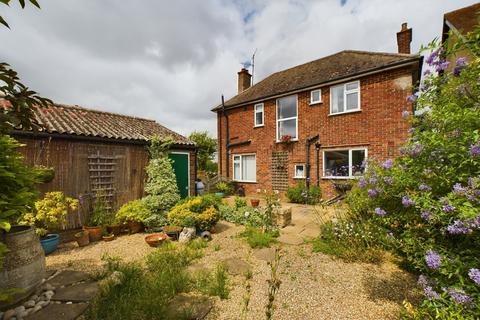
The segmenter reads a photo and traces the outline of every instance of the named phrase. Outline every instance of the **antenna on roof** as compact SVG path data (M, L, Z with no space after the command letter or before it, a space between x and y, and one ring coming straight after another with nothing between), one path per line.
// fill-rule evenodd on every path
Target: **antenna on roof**
M256 48L252 56L251 62L252 66L252 71L251 84L253 87L254 79L254 73L255 59L255 55L257 51L257 48Z
M252 67L252 71L251 84L250 83L251 87L253 84L254 72L254 68L255 64L254 63L255 59L255 55L257 50L256 48L252 56L250 61L248 60L242 63L243 67L244 68L248 70L251 66Z

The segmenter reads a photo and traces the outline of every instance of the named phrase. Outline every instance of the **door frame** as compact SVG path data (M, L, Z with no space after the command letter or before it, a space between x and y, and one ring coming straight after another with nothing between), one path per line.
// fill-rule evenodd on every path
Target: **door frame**
M190 167L190 152L178 151L172 151L168 153L171 154L182 154L187 155L187 159L188 165L187 164L188 186L188 195L189 197L192 196L191 189L191 184Z

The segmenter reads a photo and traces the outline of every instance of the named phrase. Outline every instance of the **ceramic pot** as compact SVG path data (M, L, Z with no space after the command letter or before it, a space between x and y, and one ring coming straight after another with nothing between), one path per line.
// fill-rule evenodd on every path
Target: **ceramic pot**
M114 240L115 236L114 234L110 234L102 237L105 242L109 242Z
M155 233L145 237L145 240L149 246L154 247L156 247L160 245L165 242L168 238L168 236L164 233Z
M79 247L87 246L90 242L89 237L89 232L85 230L82 231L75 234L75 238Z
M259 206L260 200L258 199L252 199L250 200L252 207L253 207L255 208Z
M41 245L45 253L45 255L47 255L53 252L57 249L59 242L60 239L58 234L47 234L45 237L40 240Z
M100 241L102 238L102 228L98 226L92 227L84 226L83 229L89 233L89 241L92 242Z

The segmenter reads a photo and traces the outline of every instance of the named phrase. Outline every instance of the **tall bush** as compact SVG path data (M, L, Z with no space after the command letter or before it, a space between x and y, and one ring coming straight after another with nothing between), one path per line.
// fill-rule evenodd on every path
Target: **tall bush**
M407 100L414 103L417 111L415 115L404 112L405 121L411 121L412 126L410 138L401 150L401 155L396 161L388 160L381 164L369 164L368 174L359 180L358 184L350 194L348 200L353 211L380 226L393 240L393 249L404 258L408 268L420 274L419 285L425 293L425 299L420 308L409 313L414 318L469 319L480 318L480 119L480 28L467 37L466 41L457 44L450 50L438 46L425 60L430 67L426 71L420 94L409 96ZM454 56L458 50L467 48L472 54L473 59L457 56L454 65L445 60L445 56ZM440 73L432 73L431 68Z

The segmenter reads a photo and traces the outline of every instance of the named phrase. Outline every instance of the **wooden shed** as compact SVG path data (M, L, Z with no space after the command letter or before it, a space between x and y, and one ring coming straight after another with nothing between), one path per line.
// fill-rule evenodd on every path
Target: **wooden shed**
M195 191L196 165L196 145L183 136L151 120L94 110L76 106L57 105L46 108L35 108L36 120L45 128L37 132L27 131L16 131L11 135L26 146L20 150L24 155L26 163L33 166L54 167L55 175L52 181L41 185L41 192L62 191L68 196L79 198L81 206L76 216L70 216L66 229L81 227L88 217L92 202L98 190L105 190L109 204L114 211L128 201L140 198L144 195L144 183L146 179L145 167L148 163L148 153L146 147L154 134L164 138L171 137L174 142L170 152L180 192L182 197L194 195Z

